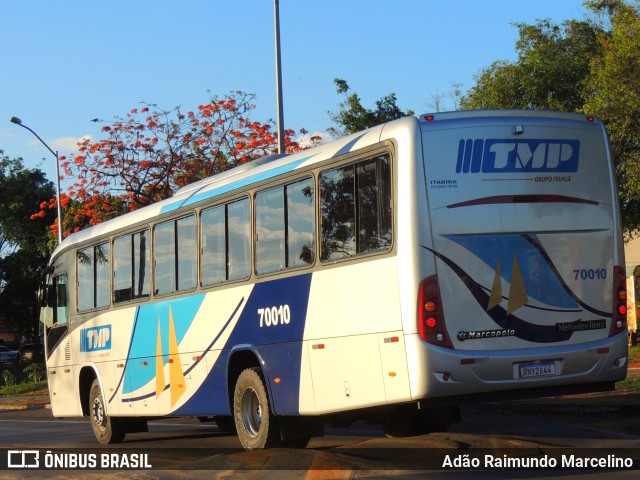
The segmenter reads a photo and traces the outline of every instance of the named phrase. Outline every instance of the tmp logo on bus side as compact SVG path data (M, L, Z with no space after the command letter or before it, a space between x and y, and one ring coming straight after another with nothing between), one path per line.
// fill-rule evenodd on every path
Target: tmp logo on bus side
M111 349L111 325L105 325L105 326L86 328L81 330L81 344L80 346L81 352L91 352Z
M506 173L547 172L577 172L579 160L580 140L536 140L475 139L459 140L458 153L456 167L456 173Z

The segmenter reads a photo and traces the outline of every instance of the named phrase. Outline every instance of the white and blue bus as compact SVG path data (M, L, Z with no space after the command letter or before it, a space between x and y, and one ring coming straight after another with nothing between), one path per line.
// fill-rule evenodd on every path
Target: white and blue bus
M305 444L329 418L367 416L380 422L390 436L445 426L456 415L449 406L481 394L537 396L550 393L609 389L627 374L627 338L624 257L614 172L604 127L597 119L577 114L524 111L448 112L404 118L292 155L258 160L184 188L171 198L69 236L52 255L42 296L49 390L54 417L89 416L98 442L120 442L128 432L145 430L147 419L165 416L209 417L224 429L236 431L244 448Z

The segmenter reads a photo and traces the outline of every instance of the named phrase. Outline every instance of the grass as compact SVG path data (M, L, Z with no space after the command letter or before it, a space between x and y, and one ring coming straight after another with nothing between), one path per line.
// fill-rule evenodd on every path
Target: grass
M616 383L616 390L629 392L634 391L640 391L640 377L628 377L624 380Z
M5 386L0 387L0 396L12 396L24 394L47 394L47 383L45 379L44 381L23 383L17 385Z

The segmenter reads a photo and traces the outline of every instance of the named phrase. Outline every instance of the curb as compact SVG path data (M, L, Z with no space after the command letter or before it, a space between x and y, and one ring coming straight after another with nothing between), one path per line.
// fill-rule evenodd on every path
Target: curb
M18 411L23 410L52 409L48 398L44 397L41 399L32 399L16 397L14 398L0 399L0 411Z
M635 405L608 402L598 403L566 402L564 402L508 404L503 403L485 404L472 407L468 411L507 415L521 415L525 414L535 415L580 416L584 417L588 416L595 417L622 417L626 418L639 416L639 408Z
M0 411L15 411L28 410L47 409L51 409L50 404L36 404L38 403L33 404L29 403L30 404L0 404Z

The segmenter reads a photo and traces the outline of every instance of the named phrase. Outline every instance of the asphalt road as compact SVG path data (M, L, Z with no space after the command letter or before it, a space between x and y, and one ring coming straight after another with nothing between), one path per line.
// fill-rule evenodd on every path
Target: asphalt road
M279 449L251 452L242 451L236 436L221 433L214 424L203 424L194 419L182 418L150 422L150 432L128 435L125 442L116 446L97 446L88 423L80 419L55 419L47 409L0 410L0 448L19 450L38 450L43 457L48 450L61 456L81 452L98 456L106 452L117 456L146 454L153 469L92 472L88 470L63 472L48 470L28 471L27 477L72 478L196 478L275 478L279 479L356 478L423 478L427 469L429 478L560 478L564 479L587 478L594 479L598 475L615 473L615 479L640 478L640 471L622 467L613 471L591 465L560 469L516 470L499 466L496 462L532 457L550 461L551 457L580 459L611 455L624 461L631 460L636 468L640 467L640 414L636 414L639 397L634 393L611 392L530 402L504 402L466 406L462 413L462 421L452 426L449 432L399 439L387 439L377 427L361 424L341 429L328 427L325 437L315 438L305 450ZM0 478L25 478L25 470L18 472L0 470ZM455 462L465 460L479 464L468 469L455 468ZM488 466L484 464L487 457L495 460Z

